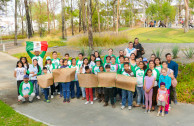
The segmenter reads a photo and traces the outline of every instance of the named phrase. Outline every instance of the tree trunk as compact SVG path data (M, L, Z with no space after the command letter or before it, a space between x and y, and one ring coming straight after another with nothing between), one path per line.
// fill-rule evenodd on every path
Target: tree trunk
M32 19L32 12L31 5L32 7L31 3L32 4L31 0L29 0L29 3L30 15L31 18L30 19L31 24L32 34L34 34L33 26Z
M64 4L64 0L61 0L62 9L61 13L62 19L62 39L65 39L64 28L64 23L65 25L64 20L65 20L64 15L64 7L65 9Z
M115 16L116 18L115 13L115 4L113 2L113 29L116 30L116 26L115 23L116 25L115 20Z
M16 47L17 43L17 0L15 0L15 35L14 44Z
M79 4L78 2L79 8L79 32L81 32L81 10L82 12L81 0L79 0Z
M99 0L96 0L97 4L97 8L98 18L98 31L101 32L100 25L100 19L99 6Z
M50 35L50 21L49 14L50 16L49 7L49 0L47 0L47 10L48 22L48 32Z
M72 0L71 1L71 21L72 31L72 35L74 35L73 22L73 11L72 4Z
M84 34L87 30L86 27L86 17L85 4L86 3L85 0L82 0L82 19L83 17L82 22Z
M91 8L92 4L92 0L87 0L87 8L88 14L87 12L88 16L87 15L88 19L88 33L89 47L92 48L93 51L93 37L92 24L92 9Z
M109 24L108 11L108 0L107 1L107 11L106 9L107 13L107 30L109 30Z
M24 0L26 13L27 24L28 30L28 38L31 38L32 36L32 31L30 19L28 5L27 0Z
M119 21L119 6L120 0L116 1L118 2L117 5L118 3L117 8L117 20L116 33L118 34Z
M184 0L185 4L185 17L184 30L185 33L189 31L188 19L189 17L188 10L189 12L188 1L189 0Z

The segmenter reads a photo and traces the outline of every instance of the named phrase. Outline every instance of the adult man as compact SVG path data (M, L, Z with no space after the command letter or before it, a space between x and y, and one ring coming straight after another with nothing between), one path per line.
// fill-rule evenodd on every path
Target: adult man
M130 58L130 56L133 52L136 56L137 53L137 50L133 47L133 43L131 42L129 42L129 45L127 49L126 47L124 54L125 56Z

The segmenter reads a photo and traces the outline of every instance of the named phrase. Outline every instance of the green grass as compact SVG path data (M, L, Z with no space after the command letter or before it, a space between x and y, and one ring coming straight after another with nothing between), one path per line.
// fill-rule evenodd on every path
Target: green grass
M2 36L2 40L8 40L13 39L11 40L15 39L15 35L14 34L12 35ZM25 39L26 37L26 35L21 36L23 35L17 35L17 39Z
M179 73L177 79L178 83L176 89L177 93L178 101L183 102L185 102L194 104L194 68L193 70L194 66L194 62L189 64L183 65L179 63Z
M184 33L184 29L180 29L164 28L138 28L136 29L135 29L127 31L127 33L129 36L131 41L133 41L135 37L138 37L141 43L194 43L194 30L192 29L190 29L188 33Z
M25 125L32 126L46 126L46 125L40 122L37 122L25 116L18 113L12 108L11 107L0 100L0 125L3 126L27 126Z
M130 28L128 27L122 27L118 29L118 31L122 31L127 30Z

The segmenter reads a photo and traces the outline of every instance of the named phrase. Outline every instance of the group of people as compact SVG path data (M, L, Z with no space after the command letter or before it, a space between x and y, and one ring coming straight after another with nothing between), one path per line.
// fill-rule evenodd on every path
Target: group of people
M104 106L108 106L109 100L113 108L116 108L115 103L121 100L121 109L125 109L128 100L128 109L131 110L133 105L133 101L137 98L135 107L141 107L145 109L145 113L150 113L150 111L154 111L157 104L159 106L157 116L167 114L170 109L171 100L170 94L173 94L173 99L175 104L177 104L176 89L176 84L176 79L178 72L178 64L172 60L171 54L169 53L165 54L166 60L161 62L160 58L153 54L151 56L149 61L145 58L141 57L145 52L142 46L139 42L138 38L135 38L134 43L130 42L128 47L124 50L119 50L119 55L117 58L113 53L113 49L108 49L108 55L104 55L104 60L99 54L96 50L93 55L92 53L89 58L84 57L82 53L78 53L78 59L74 58L70 59L70 56L67 52L63 58L59 59L56 51L52 51L52 58L48 56L46 57L46 61L43 65L43 60L45 56L46 52L44 50L40 55L40 51L35 51L33 55L30 51L27 51L32 60L32 64L29 64L26 57L21 57L17 64L13 75L17 78L18 100L20 102L25 102L28 98L31 103L35 97L40 100L39 90L39 86L37 80L37 76L44 74L52 73L53 69L66 68L76 68L75 80L68 82L53 83L53 85L43 89L41 87L41 91L44 95L44 102L50 103L50 98L54 98L54 94L56 93L63 97L63 103L70 103L70 99L74 99L75 97L79 100L82 96L82 100L86 100L85 104L94 104L95 99L99 102L104 102ZM78 73L85 74L97 74L100 72L115 72L126 76L137 77L137 83L135 92L130 91L113 87L108 87L86 88L79 86L79 81L77 75Z

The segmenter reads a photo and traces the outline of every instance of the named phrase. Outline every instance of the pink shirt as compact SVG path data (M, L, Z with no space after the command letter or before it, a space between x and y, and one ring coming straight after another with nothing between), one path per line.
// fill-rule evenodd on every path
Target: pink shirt
M153 77L155 76L148 77L150 76L145 76L144 80L146 80L146 87L144 88L149 89L153 84L153 82L155 78Z
M157 100L164 102L162 101L166 101L166 98L168 94L167 89L163 90L162 91L159 87L158 92L158 99Z

